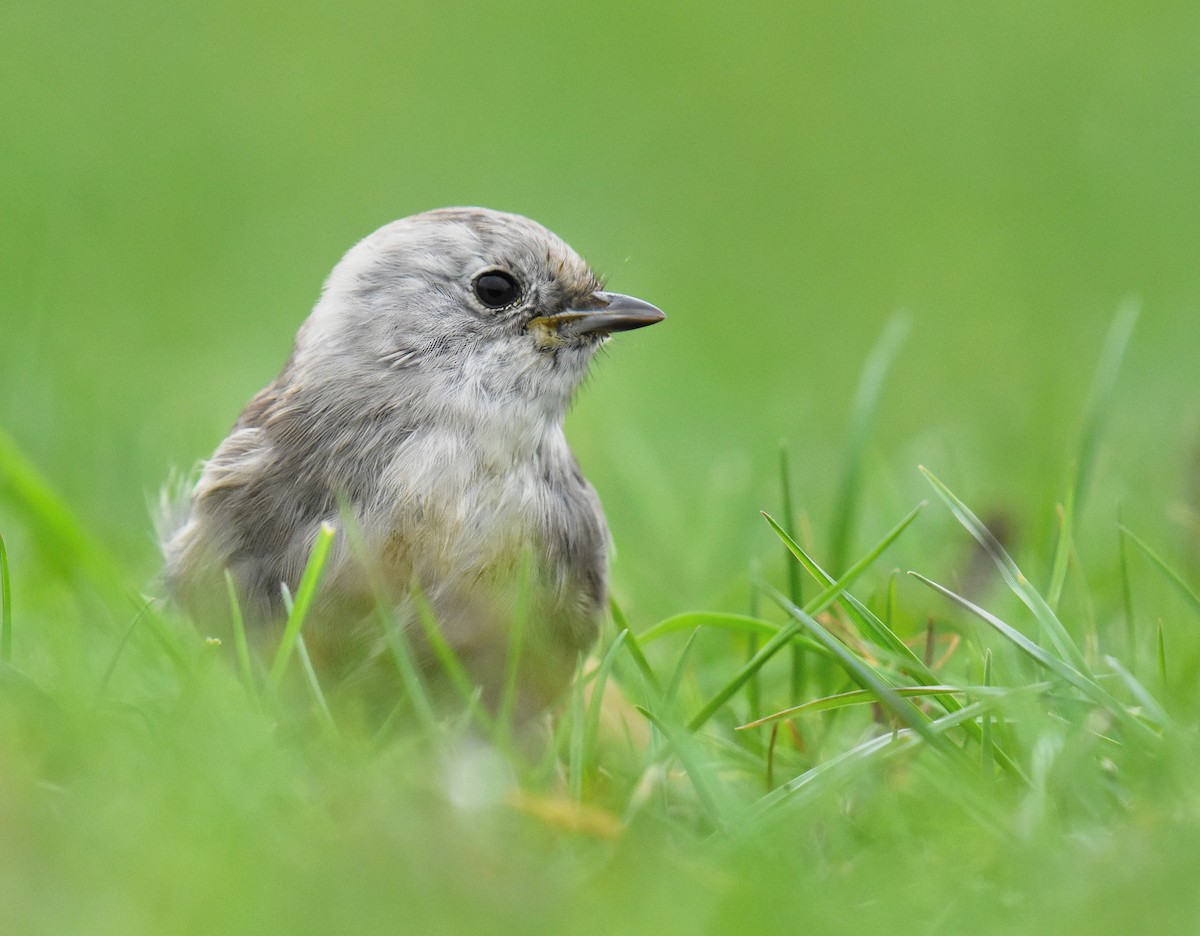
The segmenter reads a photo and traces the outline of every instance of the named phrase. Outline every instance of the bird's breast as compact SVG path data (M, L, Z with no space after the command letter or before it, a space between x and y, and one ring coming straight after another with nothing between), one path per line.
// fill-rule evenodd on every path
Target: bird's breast
M509 575L529 552L540 566L560 577L570 575L571 560L582 554L603 553L605 532L594 497L578 473L566 442L557 426L539 436L522 438L521 431L498 426L484 434L437 430L418 433L408 440L384 472L373 512L384 538L380 552L390 567L390 577L412 576L429 588L450 580L484 580ZM565 543L579 539L587 542L578 549Z

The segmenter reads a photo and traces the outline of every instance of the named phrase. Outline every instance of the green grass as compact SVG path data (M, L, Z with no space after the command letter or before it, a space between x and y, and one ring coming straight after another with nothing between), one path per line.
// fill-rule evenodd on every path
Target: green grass
M6 828L3 900L13 931L172 932L279 930L579 932L720 930L781 924L860 931L897 924L950 932L1063 931L1081 914L1098 914L1088 928L1117 932L1139 919L1169 929L1188 920L1196 901L1179 884L1196 870L1200 841L1194 672L1200 604L1186 574L1122 524L1112 523L1107 540L1121 542L1120 590L1087 594L1097 626L1085 625L1066 597L1094 581L1052 541L1043 545L1058 611L954 490L926 470L934 501L993 566L968 597L939 582L940 541L910 575L950 602L930 603L923 589L898 586L883 560L890 548L914 539L934 507L911 511L835 581L779 522L765 519L812 581L804 609L795 605L793 572L755 584L775 613L697 612L673 616L637 633L619 610L558 718L556 755L528 762L461 684L458 705L430 699L393 626L397 694L412 701L384 725L325 695L304 648L302 623L317 588L332 536L318 537L272 665L249 659L243 635L230 648L213 642L158 607L134 607L132 583L50 488L10 442L4 448L2 494L30 535L28 561L67 542L77 559L52 567L72 605L28 620L18 614L26 553L0 552L5 634L14 636L14 660L2 664L0 737L6 753L0 797ZM604 729L601 694L611 682L628 700L625 724ZM1115 382L1120 354L1102 359L1097 384ZM1126 617L1134 606L1168 609L1164 622ZM1075 465L1089 465L1099 436L1089 428ZM848 450L860 452L871 425L855 419ZM527 648L512 670L536 665L536 648ZM793 661L778 652L790 648L803 657L799 687ZM1054 539L1074 537L1067 511ZM454 683L466 678L444 647ZM956 539L952 525L925 534ZM1104 421L1093 406L1084 426Z

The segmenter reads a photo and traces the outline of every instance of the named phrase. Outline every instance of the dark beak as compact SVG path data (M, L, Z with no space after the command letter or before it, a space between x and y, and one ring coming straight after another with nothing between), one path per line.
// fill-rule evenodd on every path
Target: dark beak
M559 336L572 337L587 334L607 334L639 328L662 321L667 316L660 310L651 304L636 298L616 293L597 291L591 297L596 303L594 307L567 310L552 316L543 317L540 321L555 328Z

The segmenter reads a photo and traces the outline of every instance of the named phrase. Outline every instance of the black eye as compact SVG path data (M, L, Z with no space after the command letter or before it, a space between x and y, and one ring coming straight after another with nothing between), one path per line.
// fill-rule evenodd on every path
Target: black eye
M476 294L482 303L491 308L500 308L510 305L519 297L520 287L514 277L503 271L489 271L477 277L474 284Z

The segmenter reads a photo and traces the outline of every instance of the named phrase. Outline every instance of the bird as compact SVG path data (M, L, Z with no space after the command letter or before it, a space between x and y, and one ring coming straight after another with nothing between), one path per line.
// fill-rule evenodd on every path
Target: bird
M277 640L286 617L285 590L294 594L319 531L327 524L336 531L320 589L304 626L306 643L324 671L343 681L387 655L380 626L399 627L427 672L436 669L436 655L422 635L420 615L430 612L438 633L491 707L500 704L513 639L522 643L514 714L519 720L547 712L569 684L579 659L594 644L607 600L610 537L598 494L584 476L564 434L563 419L597 352L611 335L661 322L665 313L646 301L610 291L578 253L545 227L521 215L474 207L431 210L389 223L355 244L333 268L278 377L252 398L160 531L167 594L197 622L229 622L234 612L225 581L232 581L238 610L258 642Z

